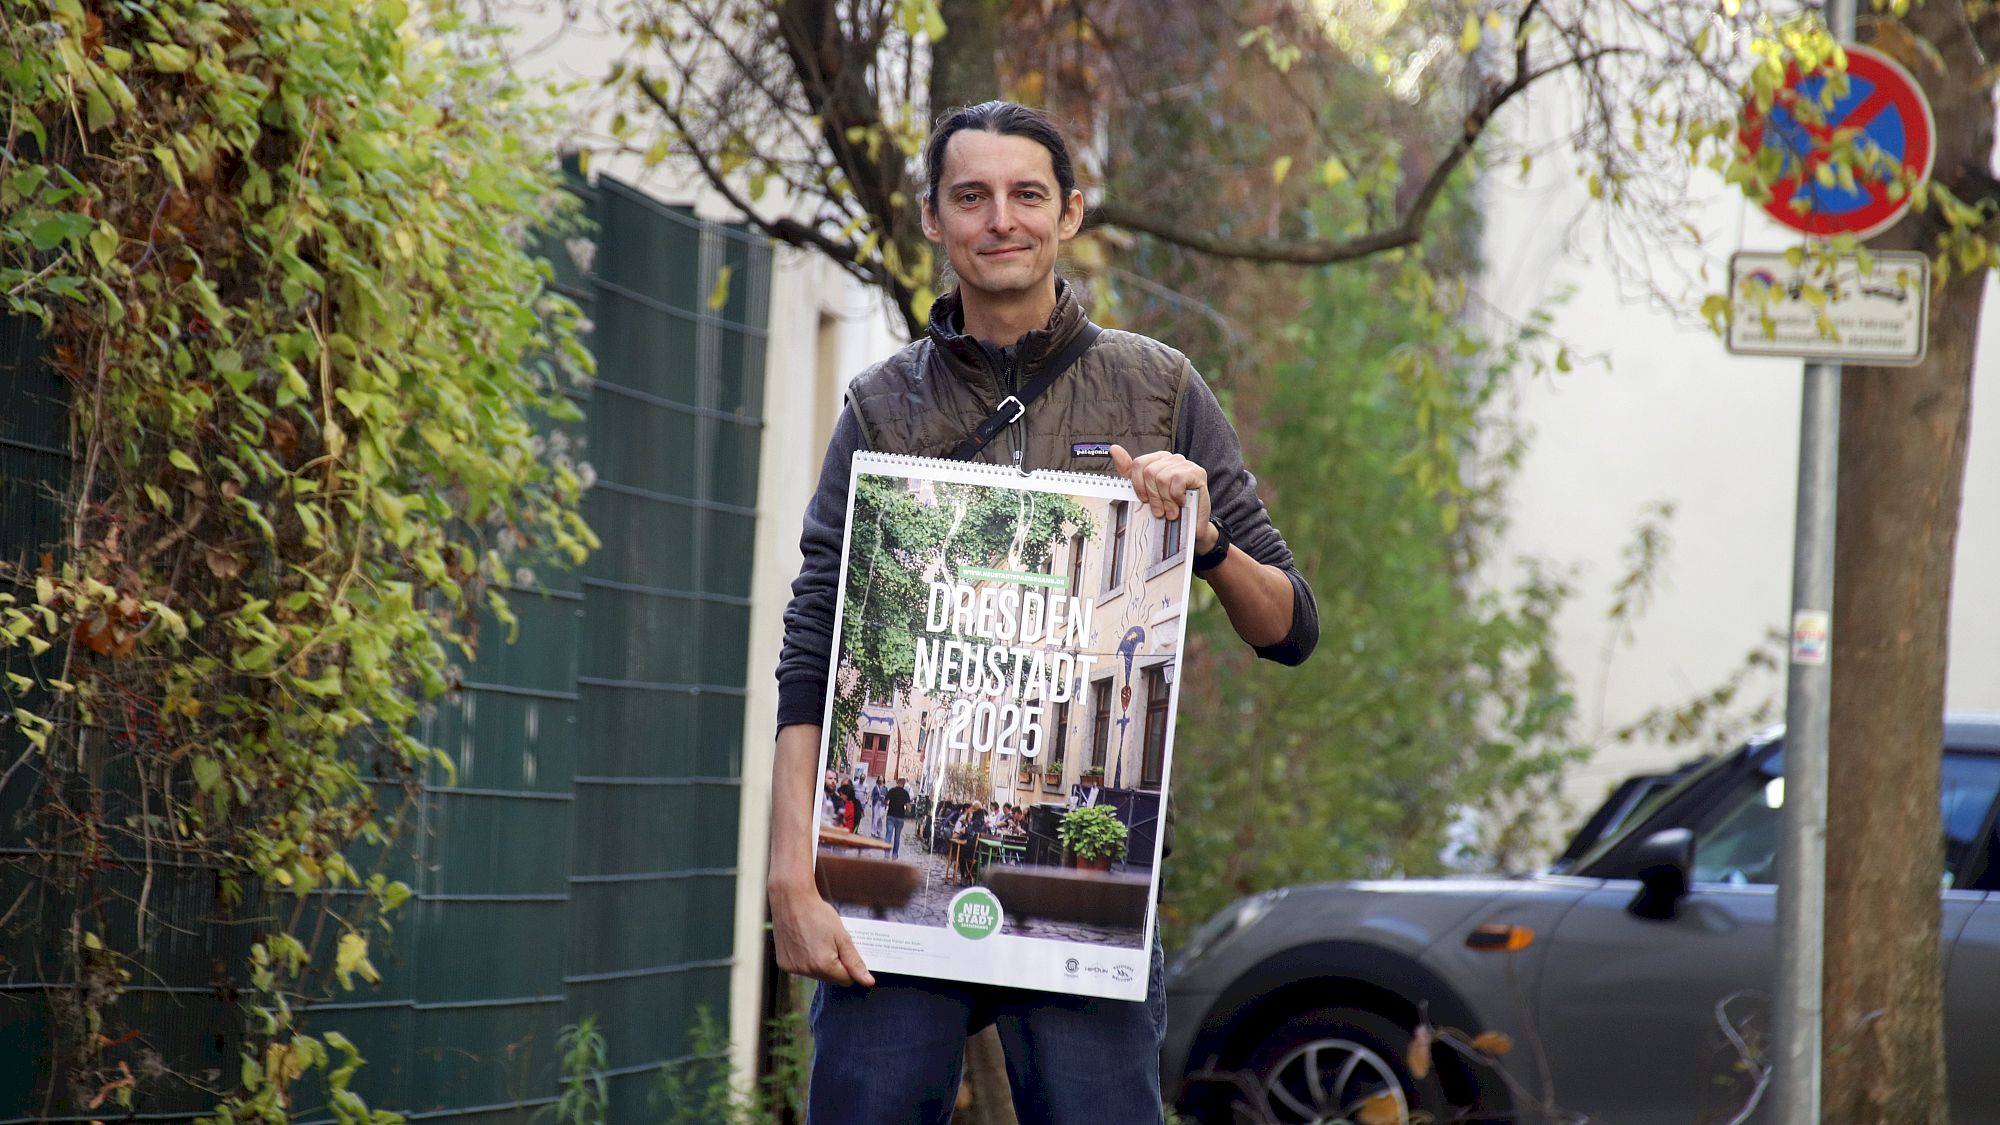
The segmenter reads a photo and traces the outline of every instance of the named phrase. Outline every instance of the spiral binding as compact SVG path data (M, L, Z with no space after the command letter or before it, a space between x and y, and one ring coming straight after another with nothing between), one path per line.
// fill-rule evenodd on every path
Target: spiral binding
M1029 481L1047 484L1096 488L1124 486L1129 490L1129 482L1114 473L1090 473L1065 470L1036 470L1032 472L1021 472L1008 465L985 462L961 461L873 451L854 454L855 465L864 468L879 465L889 468L924 470L945 469L955 473L969 473L997 478L996 483L1019 483Z

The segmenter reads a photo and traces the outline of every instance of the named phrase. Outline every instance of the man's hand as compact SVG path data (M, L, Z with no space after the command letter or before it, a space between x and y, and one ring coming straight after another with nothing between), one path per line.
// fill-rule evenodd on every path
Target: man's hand
M792 724L779 730L773 765L772 792L772 843L767 884L778 960L782 969L838 985L875 984L837 912L821 896L814 879L814 808L820 797L818 759L821 729L818 725Z
M854 945L840 916L810 883L802 887L783 887L773 884L770 895L777 960L782 970L842 986L857 984L872 987L875 982Z
M1240 639L1257 646L1277 644L1290 634L1295 599L1289 578L1279 568L1261 563L1239 548L1231 548L1220 565L1200 575L1217 596ZM1217 531L1209 521L1210 499L1206 472L1200 465L1179 454L1161 451L1134 458L1120 445L1109 448L1114 469L1129 480L1140 502L1147 504L1156 516L1166 519L1182 518L1186 490L1199 490L1193 550L1198 556L1215 548Z
M1198 509L1194 516L1196 527L1194 545L1197 555L1214 547L1217 532L1209 523L1210 500L1205 469L1182 455L1166 451L1158 451L1134 458L1121 445L1113 444L1110 449L1113 468L1130 482L1140 502L1148 505L1155 516L1165 520L1181 519L1186 491L1198 490Z

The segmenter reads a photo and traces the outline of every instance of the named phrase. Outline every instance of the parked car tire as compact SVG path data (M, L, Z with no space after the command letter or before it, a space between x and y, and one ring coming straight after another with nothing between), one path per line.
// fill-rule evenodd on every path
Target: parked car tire
M1354 1119L1366 1100L1387 1093L1396 1098L1401 1120L1446 1120L1452 1110L1434 1067L1420 1080L1410 1072L1408 1057L1413 1038L1412 1031L1374 1013L1359 1009L1327 1007L1304 1012L1276 1027L1252 1049L1241 1065L1246 1077L1232 1097L1231 1121L1253 1121L1263 1125L1293 1125Z

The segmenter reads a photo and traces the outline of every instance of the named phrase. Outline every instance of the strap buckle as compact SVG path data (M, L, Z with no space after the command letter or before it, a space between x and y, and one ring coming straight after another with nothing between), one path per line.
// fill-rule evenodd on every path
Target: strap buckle
M1013 414L1005 420L1008 425L1016 422L1025 414L1026 406L1019 398L1010 394L997 405L995 413L1007 410L1012 403Z

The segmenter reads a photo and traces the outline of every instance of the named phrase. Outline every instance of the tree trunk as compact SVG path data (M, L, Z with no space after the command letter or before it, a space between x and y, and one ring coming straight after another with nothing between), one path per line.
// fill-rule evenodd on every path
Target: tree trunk
M934 118L951 109L1001 97L997 62L1000 6L995 0L941 0L940 13L946 25L946 35L933 45L931 58L930 111Z
M1005 1067L1004 1053L995 1028L990 1025L968 1040L965 1071L959 1110L954 1114L953 1125L1016 1125L1017 1120Z
M1842 382L1830 737L1825 975L1823 1120L1847 1123L1948 1121L1942 1020L1940 754L1952 571L1960 513L1976 331L1985 282L1984 271L1957 276L1930 296L1928 356L1914 369L1847 368ZM1961 3L1937 1L1914 7L1906 22L1874 21L1862 34L1899 59L1927 89L1936 116L1939 150L1933 179L1946 184L1987 168L1993 145L1993 112ZM1876 245L1936 251L1936 220L1924 215L1904 221ZM1909 33L1929 40L1938 52L1911 49Z

